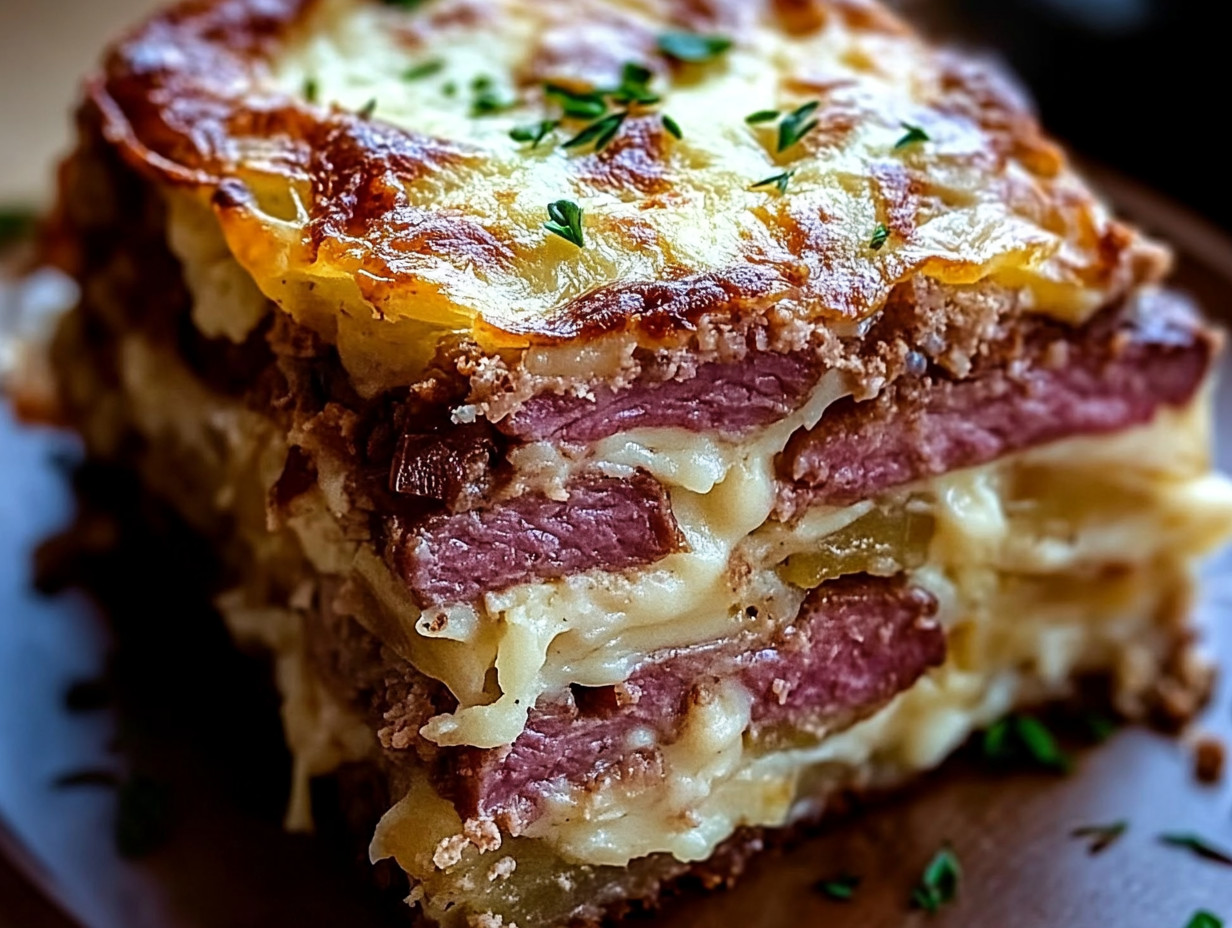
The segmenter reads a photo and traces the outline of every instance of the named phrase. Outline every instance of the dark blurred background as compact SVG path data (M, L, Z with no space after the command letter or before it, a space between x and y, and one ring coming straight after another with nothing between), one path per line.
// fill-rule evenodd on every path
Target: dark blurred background
M924 22L935 36L958 35L969 44L990 46L998 51L1033 93L1046 126L1081 156L1131 176L1232 231L1232 180L1218 169L1232 161L1232 149L1225 140L1230 108L1232 49L1228 42L1229 9L1224 2L1191 0L903 0L898 5L910 18Z

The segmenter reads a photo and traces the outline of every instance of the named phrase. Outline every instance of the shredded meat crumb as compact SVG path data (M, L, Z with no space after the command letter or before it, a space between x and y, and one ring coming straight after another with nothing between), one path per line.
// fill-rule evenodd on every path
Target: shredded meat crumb
M444 870L455 865L461 861L463 852L470 843L469 839L463 835L452 835L441 840L436 846L433 856L433 862L437 869Z
M504 857L497 861L489 870L487 875L489 882L506 879L516 870L516 860L511 857Z
M502 842L500 830L494 821L486 819L470 819L464 824L463 833L468 841L476 846L481 853L493 852L500 849Z

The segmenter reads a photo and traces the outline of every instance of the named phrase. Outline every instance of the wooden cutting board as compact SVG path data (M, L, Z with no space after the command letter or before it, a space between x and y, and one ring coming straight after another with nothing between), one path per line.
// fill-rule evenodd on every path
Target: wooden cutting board
M21 430L0 412L0 801L0 927L5 928L366 928L398 923L395 915L325 843L283 834L278 826L288 768L260 661L236 657L191 579L174 578L169 565L186 554L152 547L129 550L123 558L85 557L75 567L109 602L111 622L79 592L46 597L30 588L34 556L39 543L69 523L73 509L64 458L73 456L72 441L50 432ZM1077 771L1068 777L1026 772L993 772L967 762L952 763L907 793L829 827L797 848L762 858L736 890L675 902L651 922L681 928L791 928L803 924L845 928L925 924L940 926L1184 928L1195 908L1206 907L1232 922L1232 869L1158 844L1159 832L1193 830L1232 848L1232 781L1208 787L1195 782L1186 744L1133 728L1082 754ZM1125 211L1183 248L1178 280L1216 313L1232 307L1232 242L1131 184L1105 176L1100 180ZM127 861L115 850L116 790L99 784L56 785L68 773L135 770L154 777L171 812L168 842L147 857ZM925 863L943 841L953 844L965 871L958 903L932 918L909 910L906 900ZM1200 616L1214 650L1232 670L1232 556L1211 564ZM1075 827L1127 820L1125 837L1097 857L1069 835ZM74 712L65 703L73 683L97 677L107 665L122 684L122 704L97 708L90 687L73 692ZM1232 470L1232 370L1226 361L1220 402L1222 467ZM1229 684L1225 681L1200 726L1232 741ZM814 887L842 872L863 878L852 903L833 903ZM115 651L113 631L151 622L161 631ZM86 550L108 547L106 525L84 526L75 542Z

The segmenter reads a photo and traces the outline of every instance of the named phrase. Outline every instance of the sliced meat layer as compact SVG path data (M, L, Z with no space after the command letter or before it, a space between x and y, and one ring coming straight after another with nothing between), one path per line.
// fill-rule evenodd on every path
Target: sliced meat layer
M813 503L848 504L911 481L989 462L1008 453L1066 437L1111 432L1150 421L1160 407L1187 404L1203 382L1218 344L1217 335L1205 327L1187 302L1173 294L1154 294L1130 311L1104 313L1079 330L1057 324L1037 325L1026 337L1020 355L1009 363L978 369L966 380L927 376L900 379L876 398L861 403L847 398L831 407L816 427L795 435L778 462L788 510Z
M508 748L492 750L463 749L449 770L461 813L465 816L495 817L516 829L533 820L543 798L571 787L592 786L608 780L661 776L661 747L679 737L690 706L710 693L717 680L737 680L751 695L752 735L771 743L782 738L816 737L846 726L875 710L945 659L945 634L933 619L937 604L931 595L898 579L857 576L829 583L811 592L795 621L766 642L740 638L655 655L633 673L624 685L599 689L575 687L560 699L540 702L531 713L523 734Z
M596 390L594 397L543 394L529 400L499 426L507 435L525 440L550 440L581 443L594 442L617 433L638 428L670 427L735 436L779 419L801 405L821 375L817 364L805 356L756 351L737 363L707 363L699 365L694 376L686 380L639 381L621 390Z
M620 570L652 563L684 546L664 488L650 476L640 471L628 479L588 476L569 484L567 500L560 501L537 495L518 497L486 508L431 516L410 529L394 535L393 562L422 606L471 601L480 595L534 580L556 579L594 569Z

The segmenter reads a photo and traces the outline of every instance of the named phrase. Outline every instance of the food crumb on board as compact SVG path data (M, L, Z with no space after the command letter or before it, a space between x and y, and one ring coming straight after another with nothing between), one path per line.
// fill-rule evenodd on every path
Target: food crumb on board
M1194 776L1200 782L1208 784L1219 783L1223 778L1226 760L1226 747L1223 741L1217 737L1209 734L1203 734L1195 740L1193 746Z

